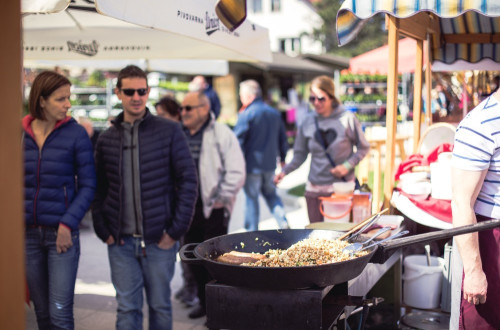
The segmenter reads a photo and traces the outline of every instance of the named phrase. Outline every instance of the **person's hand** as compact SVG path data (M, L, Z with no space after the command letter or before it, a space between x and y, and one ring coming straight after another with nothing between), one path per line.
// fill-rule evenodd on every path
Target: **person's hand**
M107 246L108 245L112 245L115 244L115 241L113 236L111 234L106 241ZM120 241L120 245L124 245L124 242L122 238Z
M169 249L173 247L176 241L173 239L165 232L162 236L159 242L158 243L158 247L165 250Z
M276 175L275 174L274 181L273 179L275 185L279 184L283 178L284 178L286 174L283 172L280 173Z
M112 245L116 242L115 241L112 235L109 235L108 239L106 240L106 244L108 245Z
M224 207L224 204L222 202L218 201L216 201L213 206L214 209L219 209Z
M475 305L482 304L486 302L487 290L488 285L485 273L480 269L474 269L469 273L465 273L463 291L464 299L470 303Z
M56 243L56 249L57 253L65 253L72 246L71 231L69 228L63 225L59 225L57 234Z
M334 168L330 170L330 173L334 176L338 178L341 178L345 176L349 171L345 166L341 164L342 165L338 165Z

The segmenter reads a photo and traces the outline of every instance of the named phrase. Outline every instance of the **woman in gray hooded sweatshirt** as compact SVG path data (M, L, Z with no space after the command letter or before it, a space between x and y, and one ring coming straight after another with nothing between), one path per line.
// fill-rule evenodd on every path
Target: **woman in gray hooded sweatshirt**
M298 129L295 141L293 158L274 179L276 184L287 174L297 169L306 159L309 153L311 154L311 164L307 182L305 196L307 205L310 223L324 221L319 209L320 202L319 197L330 196L333 192L332 184L336 182L351 181L355 180L354 167L365 157L369 150L369 144L364 136L360 123L353 112L346 111L335 96L335 87L331 78L323 75L315 78L311 83L309 100L316 110L307 115Z

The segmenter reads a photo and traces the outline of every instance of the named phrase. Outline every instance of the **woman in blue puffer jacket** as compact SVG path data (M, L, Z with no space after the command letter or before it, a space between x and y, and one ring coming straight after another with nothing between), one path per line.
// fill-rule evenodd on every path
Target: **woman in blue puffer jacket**
M46 71L39 74L34 80L29 97L29 115L23 118L24 140L25 193L26 259L26 273L30 297L34 304L39 329L74 329L73 306L74 290L80 251L78 226L93 199L96 183L92 144L84 128L66 114L70 107L70 81L56 72Z

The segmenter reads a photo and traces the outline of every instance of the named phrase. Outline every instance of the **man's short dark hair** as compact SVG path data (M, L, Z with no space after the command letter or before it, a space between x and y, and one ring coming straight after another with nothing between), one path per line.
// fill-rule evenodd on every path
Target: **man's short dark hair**
M144 78L146 81L146 85L147 83L147 76L145 72L140 68L134 65L128 65L120 71L118 75L116 87L121 89L122 85L122 80L126 78Z

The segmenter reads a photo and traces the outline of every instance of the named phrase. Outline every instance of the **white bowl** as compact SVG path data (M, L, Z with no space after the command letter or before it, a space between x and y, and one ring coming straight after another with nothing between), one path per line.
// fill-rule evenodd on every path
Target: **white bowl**
M399 228L401 224L404 219L404 217L400 215L381 215L378 221L377 220L377 224L384 226L389 226L393 229L395 229Z
M429 176L429 172L409 172L402 174L401 174L399 179L402 184L404 183L419 182L423 181L428 180Z
M429 181L422 181L420 182L403 182L401 189L406 193L412 195L424 196L428 196L431 192L432 188L431 182Z

